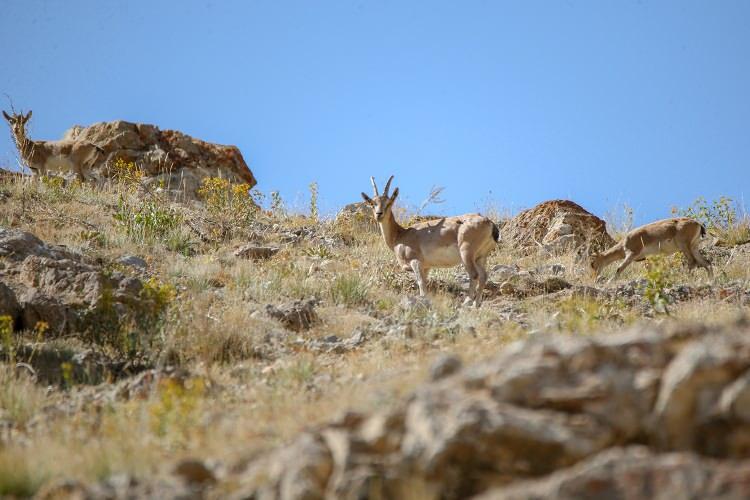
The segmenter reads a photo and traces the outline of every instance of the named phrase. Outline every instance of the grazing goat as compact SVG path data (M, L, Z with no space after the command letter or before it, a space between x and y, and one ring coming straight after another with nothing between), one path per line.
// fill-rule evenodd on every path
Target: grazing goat
M494 249L499 238L499 229L489 218L476 214L470 214L443 218L419 223L407 228L403 227L396 221L392 210L394 202L400 190L396 188L390 197L389 191L393 175L387 182L383 195L379 194L375 179L371 177L374 194L374 199L361 192L363 199L371 208L386 243L394 252L399 263L404 270L412 270L415 274L421 296L425 296L427 276L430 268L452 267L462 263L471 279L465 304L480 305L487 276L486 265L487 256Z
M706 260L698 250L697 246L701 237L705 236L706 230L701 224L691 218L670 218L651 223L632 230L625 236L623 240L602 253L592 255L590 263L594 274L598 276L602 269L613 262L624 259L617 268L615 275L611 278L610 282L618 277L624 269L634 261L643 261L648 255L660 254L671 254L679 251L685 256L689 268L692 269L697 265L706 269L709 277L713 279L713 273L710 262Z
M33 141L27 135L26 126L32 114L30 110L26 115L14 113L10 115L3 111L3 115L8 122L22 161L27 165L34 175L63 174L74 174L78 180L84 180L83 172L98 163L103 152L99 147L93 144L76 142L67 140L57 141Z

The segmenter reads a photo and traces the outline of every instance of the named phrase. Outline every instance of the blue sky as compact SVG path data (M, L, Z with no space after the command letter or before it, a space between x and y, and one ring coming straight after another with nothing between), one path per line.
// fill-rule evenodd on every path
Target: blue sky
M122 119L177 129L206 140L239 146L264 191L278 190L292 204L304 205L308 183L317 180L324 212L358 199L360 191L370 192L369 175L383 179L393 172L405 202L418 203L434 184L446 187L440 213L476 211L491 203L514 211L551 198L571 198L599 215L625 201L635 209L638 223L668 215L672 205L688 205L696 196L745 198L750 191L750 1L425 1L130 1L126 2L3 0L0 16L0 92L12 97L16 108L33 109L32 137L56 140L70 125ZM0 165L14 163L14 149L7 132L0 135Z

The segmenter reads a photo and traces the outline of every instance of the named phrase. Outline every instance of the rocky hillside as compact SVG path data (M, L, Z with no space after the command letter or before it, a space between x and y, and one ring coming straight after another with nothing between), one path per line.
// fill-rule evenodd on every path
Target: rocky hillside
M490 259L486 300L480 309L461 307L468 282L463 269L432 270L429 300L418 299L412 275L401 271L388 249L355 208L333 221L281 210L261 210L229 184L211 181L202 205L177 203L164 192L123 181L104 186L8 176L0 181L0 496L51 498L626 498L747 498L750 348L747 314L750 307L750 245L713 246L708 238L702 251L713 261L716 279L686 269L678 258L656 258L632 266L612 285L592 279L578 245L514 247L511 228L523 228L542 245L601 226L570 221L568 202L550 202L532 213L552 215L553 224L524 216L505 225L502 243Z

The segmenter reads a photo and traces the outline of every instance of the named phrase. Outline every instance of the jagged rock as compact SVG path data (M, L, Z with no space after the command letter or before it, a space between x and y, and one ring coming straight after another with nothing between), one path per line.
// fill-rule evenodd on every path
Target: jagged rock
M46 323L51 334L78 333L91 328L109 328L126 315L137 316L146 304L140 295L142 284L139 279L127 277L117 272L107 273L98 265L87 263L82 256L64 248L45 244L31 233L18 230L0 229L0 257L4 257L6 265L0 269L0 280L13 292L20 309L16 326L21 329L33 329L40 322Z
M266 305L265 312L271 317L280 321L283 325L291 330L296 331L306 330L310 328L320 320L315 310L315 306L318 302L314 299L309 299L304 301L295 301L277 306L270 304Z
M280 248L268 246L260 246L252 244L248 244L242 246L235 250L234 255L239 258L252 259L267 259L279 252Z
M655 454L643 447L629 447L609 450L579 464L555 473L548 477L492 490L476 498L476 500L524 500L528 499L545 500L572 500L576 499L607 500L619 498L636 500L659 499L733 499L750 498L750 461L727 463L704 458L692 453L677 453Z
M574 202L567 200L553 200L544 202L517 215L504 226L504 239L510 242L514 248L518 248L527 253L535 252L541 249L549 253L557 253L568 250L576 249L584 253L604 250L616 243L606 231L606 226L603 220L590 213Z
M344 206L338 213L335 220L337 225L344 224L349 224L358 229L366 230L372 232L380 231L374 218L372 208L364 202L356 202Z
M4 283L0 281L0 316L8 315L15 321L21 310L20 306L12 289L11 289Z
M559 277L553 276L554 277L549 277L542 281L539 285L543 292L548 294L557 292L571 287L571 284L565 280Z
M142 258L137 256L131 255L126 255L118 258L116 262L122 265L134 268L138 270L146 270L148 266L147 262Z
M105 381L117 380L134 375L150 367L138 362L111 359L101 352L94 349L71 345L71 341L64 344L53 342L45 342L25 343L14 347L13 355L16 359L25 360L25 369L39 382L47 385L80 384L99 384ZM0 348L3 359L9 354Z
M356 414L306 432L290 445L252 462L246 474L241 474L245 495L266 498L357 498L363 495L397 499L417 487L422 498L465 498L505 484L503 490L492 490L493 496L513 492L512 498L527 498L526 490L547 499L569 490L568 498L589 497L601 481L602 498L618 497L617 492L628 492L630 473L634 475L631 498L647 498L650 481L672 477L675 497L701 498L722 491L745 493L750 484L741 479L747 465L737 468L730 462L705 461L690 454L661 455L678 449L723 458L750 458L750 437L744 411L750 365L750 329L742 323L730 328L682 327L627 332L597 337L538 336L511 345L492 360L470 366L421 386L414 394L384 413ZM632 443L647 443L650 451L616 451ZM695 481L681 480L695 473Z

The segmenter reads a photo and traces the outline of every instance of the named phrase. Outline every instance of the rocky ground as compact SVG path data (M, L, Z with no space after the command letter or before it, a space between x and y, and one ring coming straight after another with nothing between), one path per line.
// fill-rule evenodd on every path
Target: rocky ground
M289 214L277 204L271 212L243 203L229 187L201 205L183 205L124 182L102 187L0 176L0 494L22 498L744 498L750 495L750 245L714 246L708 238L703 251L714 262L713 282L702 271L688 272L677 258L632 265L619 282L596 281L588 274L583 256L591 242L603 239L599 218L581 213L578 205L555 200L501 224L509 235L492 255L486 300L481 308L461 308L467 283L462 269L433 270L429 300L417 298L413 277L400 271L377 233L356 205L333 221ZM599 231L598 240L581 236L582 231Z

